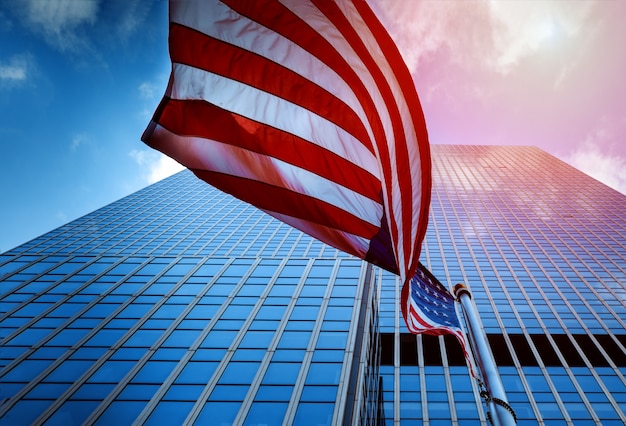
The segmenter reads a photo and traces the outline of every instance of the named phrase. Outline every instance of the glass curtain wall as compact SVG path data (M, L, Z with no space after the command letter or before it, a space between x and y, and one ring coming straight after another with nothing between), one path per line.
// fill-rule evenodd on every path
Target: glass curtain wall
M211 188L185 171L0 255L0 424L131 424L299 424L476 425L488 425L478 387L470 377L457 341L448 337L412 336L405 330L398 303L401 284L396 277L324 245ZM534 147L516 147L433 145L433 192L429 226L421 259L446 286L462 281L471 289L519 425L621 425L626 423L626 197Z

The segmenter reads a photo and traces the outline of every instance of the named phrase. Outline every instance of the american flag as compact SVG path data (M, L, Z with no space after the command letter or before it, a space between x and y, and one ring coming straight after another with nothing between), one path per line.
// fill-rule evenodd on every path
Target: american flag
M456 314L454 298L450 292L420 263L417 272L409 281L409 285L404 287L403 292L407 294L403 296L403 313L409 330L416 334L426 332L434 335L448 333L453 334L462 333L458 315Z
M419 251L427 226L431 187L430 153L425 121L412 78L396 46L365 1L286 0L224 1L170 1L169 51L173 67L166 92L141 140L180 162L206 182L333 246L398 274L406 284L418 268Z
M475 375L467 341L455 308L455 299L448 289L423 265L419 263L417 271L403 288L401 300L402 313L409 331L414 334L424 333L432 335L453 334L460 343L472 375Z

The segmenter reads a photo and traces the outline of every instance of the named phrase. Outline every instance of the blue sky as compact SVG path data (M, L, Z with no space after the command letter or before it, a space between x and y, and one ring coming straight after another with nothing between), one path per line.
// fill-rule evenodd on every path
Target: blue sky
M150 173L158 173L159 157L139 140L165 88L169 71L167 51L167 3L162 1L50 2L39 0L31 2L9 2L3 0L0 4L0 197L0 251L5 251L139 189L157 179Z
M118 199L178 170L178 166L144 145L139 139L164 91L170 67L167 51L167 1L161 0L1 0L0 13L0 253ZM431 143L536 145L626 194L626 52L624 48L626 1L587 1L569 2L544 0L448 2L434 0L410 1L368 0L397 43L414 77L427 120Z

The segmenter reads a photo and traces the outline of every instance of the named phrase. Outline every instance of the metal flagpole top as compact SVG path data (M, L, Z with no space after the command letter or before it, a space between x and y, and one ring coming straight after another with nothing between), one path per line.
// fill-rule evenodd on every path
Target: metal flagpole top
M493 415L489 418L495 426L512 426L517 423L515 413L509 405L507 401L506 395L492 352L485 334L476 308L471 299L471 293L464 284L460 283L455 285L453 292L456 299L461 303L465 316L468 332L470 339L470 347L478 365L479 370L484 381L487 391L487 395L482 395L485 399Z
M453 290L453 294L458 301L459 297L463 294L467 294L471 299L471 294L470 292L464 284L460 283L459 283L455 285Z

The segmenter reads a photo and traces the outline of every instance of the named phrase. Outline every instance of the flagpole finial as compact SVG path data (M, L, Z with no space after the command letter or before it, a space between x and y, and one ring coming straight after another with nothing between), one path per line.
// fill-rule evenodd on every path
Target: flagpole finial
M456 284L453 290L453 293L456 299L459 300L460 296L464 294L467 294L471 299L471 293L464 284L460 283L459 283L457 284Z

